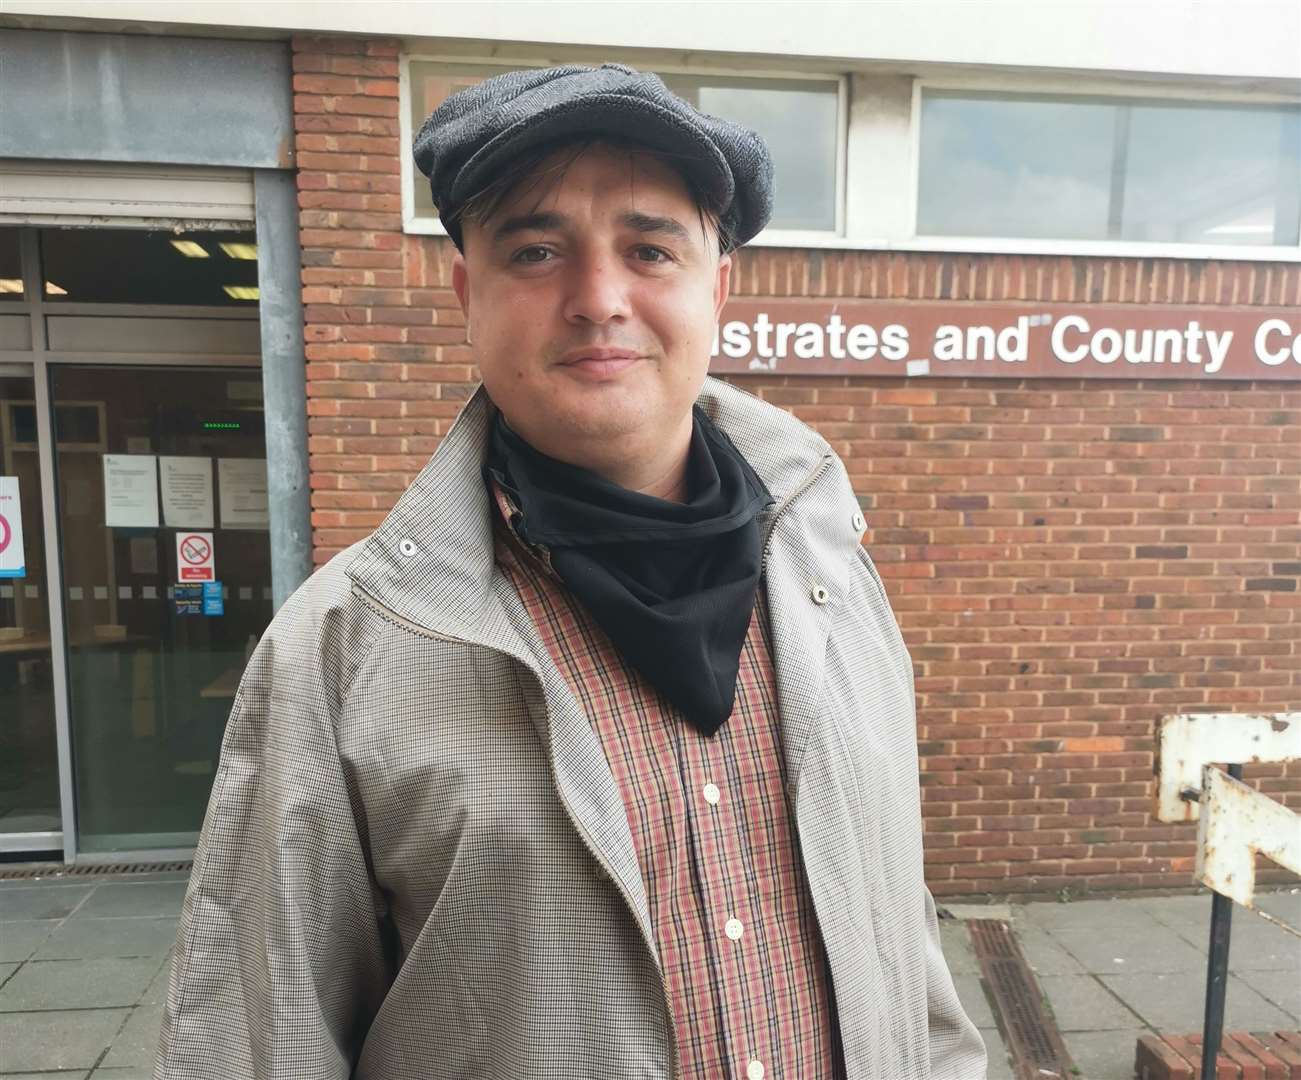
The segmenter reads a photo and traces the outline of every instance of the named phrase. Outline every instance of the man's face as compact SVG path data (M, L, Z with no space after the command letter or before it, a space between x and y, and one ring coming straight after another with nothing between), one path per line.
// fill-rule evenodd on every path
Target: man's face
M563 150L540 168L538 185L526 180L487 220L463 222L464 255L455 257L452 283L468 320L472 341L487 391L513 429L536 448L558 459L596 469L621 455L652 455L689 438L692 406L706 375L718 313L727 297L731 258L719 255L716 233L705 225L681 176L651 156L594 144L561 171L545 172L555 163L569 160L575 151Z

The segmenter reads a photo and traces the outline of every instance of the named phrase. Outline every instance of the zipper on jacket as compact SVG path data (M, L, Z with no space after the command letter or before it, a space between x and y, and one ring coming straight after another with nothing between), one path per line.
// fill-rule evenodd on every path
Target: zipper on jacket
M831 455L825 455L819 464L792 493L788 495L775 510L766 524L762 539L761 574L766 571L766 566L771 550L772 535L778 521L787 511L793 502L816 482L831 465L833 459Z
M671 1068L674 1080L681 1080L682 1076L676 1033L676 1021L659 959L658 950L637 916L633 901L621 880L601 854L560 790L553 765L549 770L557 798L582 842L595 862L600 865L609 880L615 884L654 962L659 975L668 1020ZM540 677L530 664L511 654L484 644L450 635L442 634L402 617L354 582L352 586L353 593L386 621L415 634L428 639L488 649L522 663L534 679L545 700L545 690Z

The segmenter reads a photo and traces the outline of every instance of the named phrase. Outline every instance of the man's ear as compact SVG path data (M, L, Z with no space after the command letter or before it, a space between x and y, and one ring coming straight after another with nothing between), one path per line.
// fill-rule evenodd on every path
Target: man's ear
M715 321L719 318L730 293L730 276L733 263L733 254L729 252L720 256L716 273L715 290Z
M468 324L470 314L469 299L468 272L463 254L458 251L454 256L452 264L452 287Z

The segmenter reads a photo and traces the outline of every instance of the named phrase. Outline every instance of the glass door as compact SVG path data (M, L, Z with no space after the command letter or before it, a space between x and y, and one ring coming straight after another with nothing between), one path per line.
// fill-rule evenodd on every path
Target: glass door
M244 665L272 614L264 426L259 372L197 365L181 368L61 364L51 367L72 742L79 850L90 853L188 847L195 844L215 772L224 728Z
M52 838L62 830L55 716L54 680L48 600L45 589L47 569L33 374L0 371L0 851L58 847Z

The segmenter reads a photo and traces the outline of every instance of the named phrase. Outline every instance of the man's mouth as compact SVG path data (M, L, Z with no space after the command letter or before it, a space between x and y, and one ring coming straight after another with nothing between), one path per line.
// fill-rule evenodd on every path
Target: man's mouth
M571 350L562 357L560 365L572 373L581 377L598 380L614 377L636 364L643 357L640 353L628 349L601 347L589 347Z

